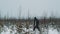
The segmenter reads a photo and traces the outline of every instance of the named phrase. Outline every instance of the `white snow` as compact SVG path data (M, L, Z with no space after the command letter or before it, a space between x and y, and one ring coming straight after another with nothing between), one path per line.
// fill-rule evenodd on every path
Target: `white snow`
M52 28L50 28L48 32L48 34L59 34L59 31L58 33L57 29L52 30L54 29Z
M13 25L9 26L9 29L8 27L4 25L5 26L1 29L3 30L0 34L13 34L17 33L18 34L16 29L15 25ZM33 26L31 25L30 24L29 29L25 28L26 27L22 28L22 32L21 33L23 34L27 32L29 32L29 34L39 34L41 33L37 30L39 29L35 29L35 31L33 31ZM53 27L49 27L48 30L44 28L44 32L42 27L42 34L47 34L47 30L48 32L48 34L59 34L60 32L57 31L57 29L53 29ZM13 26L13 28L11 27Z

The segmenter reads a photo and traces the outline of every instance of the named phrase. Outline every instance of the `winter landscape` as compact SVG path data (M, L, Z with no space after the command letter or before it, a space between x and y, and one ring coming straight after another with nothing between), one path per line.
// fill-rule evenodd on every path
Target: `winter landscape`
M60 34L60 0L0 0L0 34Z

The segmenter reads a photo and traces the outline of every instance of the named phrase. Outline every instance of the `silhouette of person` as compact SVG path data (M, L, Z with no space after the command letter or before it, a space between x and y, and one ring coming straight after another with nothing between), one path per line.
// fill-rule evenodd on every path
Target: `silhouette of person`
M39 21L35 16L34 18L34 26L33 30L34 32L36 27L40 32L39 25Z

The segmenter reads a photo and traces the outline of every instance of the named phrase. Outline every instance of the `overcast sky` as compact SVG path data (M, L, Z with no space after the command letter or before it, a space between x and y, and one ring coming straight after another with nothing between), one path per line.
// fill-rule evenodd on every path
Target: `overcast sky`
M4 17L6 14L6 16L9 15L9 17L18 17L19 15L19 11L21 11L21 17L26 17L24 18L28 17L28 12L29 10L29 15L30 17L37 16L41 17L42 16L46 15L48 17L52 15L51 13L53 13L54 16L59 17L60 17L60 0L0 0L0 9L2 17Z

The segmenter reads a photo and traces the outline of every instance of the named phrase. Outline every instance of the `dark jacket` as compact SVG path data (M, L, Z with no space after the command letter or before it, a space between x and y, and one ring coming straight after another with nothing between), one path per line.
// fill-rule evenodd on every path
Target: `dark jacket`
M34 26L38 26L39 24L39 20L36 18L34 18Z

